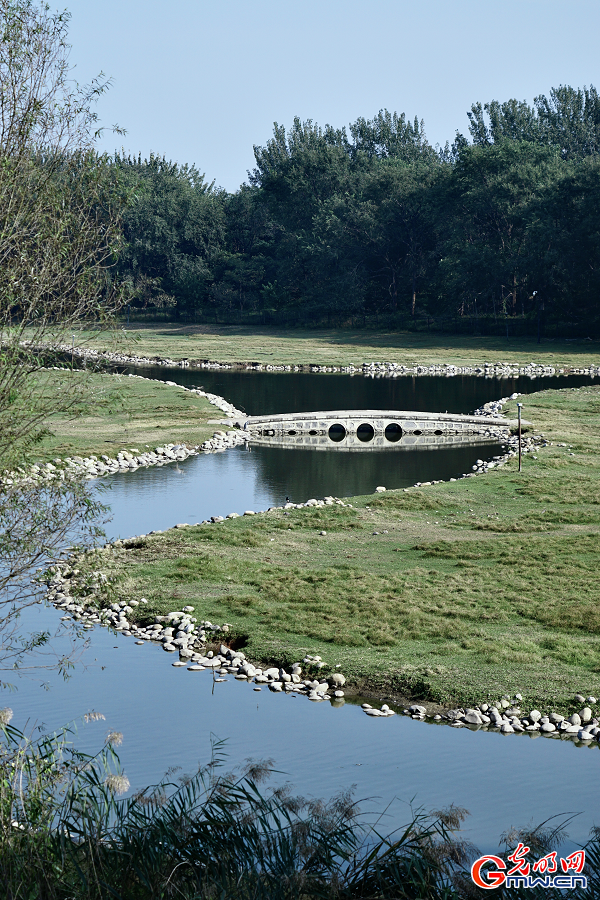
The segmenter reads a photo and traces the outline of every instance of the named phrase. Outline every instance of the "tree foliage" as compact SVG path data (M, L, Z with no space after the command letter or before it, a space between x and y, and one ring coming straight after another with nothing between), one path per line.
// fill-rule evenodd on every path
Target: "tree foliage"
M81 87L71 80L67 34L69 17L33 0L0 0L0 666L18 668L27 652L46 643L48 634L25 635L19 619L25 606L36 601L36 590L31 581L34 567L55 558L69 542L96 537L96 520L103 507L91 499L85 485L61 479L48 470L31 479L18 467L41 436L51 413L78 411L83 400L81 379L65 380L60 392L41 372L71 338L71 330L90 322L107 324L123 299L111 273L121 241L120 213L127 200L127 188L109 157L97 154L93 146L99 130L93 103L109 86L101 76L89 86Z
M141 306L174 307L178 315L195 308L205 297L213 280L212 268L216 263L223 242L224 222L223 204L219 194L194 167L179 166L154 155L147 160L116 156L115 167L123 173L133 192L132 199L124 215L123 228L125 243L119 267L129 289L129 297Z
M272 138L254 148L255 166L239 192L214 191L192 170L153 160L135 163L140 176L138 197L127 215L126 248L122 263L131 282L140 285L134 301L139 305L171 303L172 314L195 317L260 313L308 323L332 317L340 323L358 315L387 314L402 324L424 315L442 320L481 316L498 329L517 318L533 329L542 316L549 328L600 331L600 308L598 303L599 231L597 204L600 139L600 98L596 89L561 86L529 103L514 100L472 104L467 137L458 133L451 147L433 148L427 140L423 122L381 109L372 119L359 118L345 129L294 119L291 129L275 122ZM170 200L168 178L176 178L180 194L190 198L185 209ZM203 209L196 232L189 224L190 208Z
M105 321L120 303L119 292L112 287L107 273L114 262L121 237L119 214L125 199L116 168L93 150L98 124L92 103L108 86L101 78L83 89L70 80L67 37L68 14L51 13L45 4L37 5L31 0L0 0L0 459L5 466L30 441L35 439L52 400L32 390L31 375L45 365L46 357L33 349L43 344L47 348L60 347L74 326L89 321ZM18 416L13 405L19 403Z
M479 146L489 146L506 140L544 145L556 149L563 159L578 159L597 154L600 149L600 96L595 87L578 89L562 85L551 90L549 97L542 95L535 98L532 108L526 102L513 99L503 103L494 100L485 104L473 104L469 113L469 130L473 143Z

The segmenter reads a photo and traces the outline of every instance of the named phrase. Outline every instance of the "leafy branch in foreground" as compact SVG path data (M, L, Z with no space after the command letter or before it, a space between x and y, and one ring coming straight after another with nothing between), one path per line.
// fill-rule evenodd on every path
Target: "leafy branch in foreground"
M391 835L383 836L360 816L350 790L327 802L294 796L287 786L264 789L259 785L273 773L273 762L249 760L238 772L221 773L224 760L222 743L214 744L212 761L193 775L169 781L173 771L159 784L123 799L130 787L114 749L123 736L109 731L99 755L82 754L73 747L74 726L53 735L27 736L9 725L10 711L0 713L3 740L0 744L0 869L4 874L6 895L14 899L44 896L45 900L92 900L181 897L197 900L311 900L387 900L407 898L434 900L470 900L482 895L469 878L470 864L477 851L457 834L467 811L454 806L434 813L413 812L411 822ZM539 826L503 835L507 849L526 837L539 852L558 845L565 837L562 827ZM599 835L595 831L585 850L590 864L598 860ZM509 889L506 897L542 897L541 889ZM103 720L102 714L89 713L85 721Z
M43 631L23 638L16 623L25 606L37 598L30 581L35 566L53 561L67 544L94 539L99 534L95 519L102 510L83 485L44 478L36 484L12 472L42 435L52 413L76 414L85 402L85 383L79 378L64 379L57 391L56 381L41 374L72 329L88 321L108 323L123 297L111 274L120 240L120 215L127 193L117 169L93 149L99 132L94 103L110 85L102 76L84 88L72 81L67 40L69 13L52 12L47 3L34 0L0 0L0 668L15 668L27 652L46 645L50 636ZM64 667L68 661L59 657L58 664Z
M99 523L107 508L91 495L86 482L55 479L33 484L0 482L0 670L57 667L66 674L74 648L67 653L55 654L50 643L50 635L46 630L27 634L23 630L22 618L25 609L40 600L41 590L35 579L35 567L47 567L50 561L56 560L67 546L84 546L93 544L102 533Z
M262 794L257 785L272 772L272 761L250 761L240 773L219 774L224 757L218 744L209 765L175 783L166 781L123 800L118 795L130 786L119 767L114 745L122 736L110 733L102 751L95 757L77 752L72 746L73 727L51 736L29 738L5 722L0 757L0 863L9 897L39 896L46 898L157 897L249 898L386 897L423 896L434 898L451 898L450 878L455 867L467 860L466 846L453 840L448 824L455 825L461 817L428 817L419 812L400 834L385 839L356 821L357 809L349 791L326 803L292 796L286 786ZM94 712L88 719L102 718Z
M71 80L67 39L68 13L53 13L45 3L37 4L31 0L0 0L0 461L4 467L12 455L36 435L49 412L56 409L57 397L32 388L31 373L44 366L44 355L34 349L42 345L58 348L74 327L90 320L106 322L121 302L120 290L111 282L109 270L114 263L120 235L119 219L126 193L117 170L93 149L97 133L97 116L92 106L108 87L108 82L98 79L89 87L80 87Z

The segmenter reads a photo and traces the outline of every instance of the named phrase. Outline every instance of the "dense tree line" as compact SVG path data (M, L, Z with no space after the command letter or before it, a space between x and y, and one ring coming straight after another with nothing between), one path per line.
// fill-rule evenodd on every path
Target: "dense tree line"
M375 315L405 324L427 317L457 323L465 318L499 330L520 319L533 328L569 327L590 332L600 329L600 96L595 88L579 90L563 86L535 99L533 106L514 100L473 105L469 114L469 132L442 148L429 145L422 122L382 110L371 120L360 118L346 130L295 120L289 131L277 123L266 145L254 147L256 164L248 181L233 195L208 183L195 168L177 165L155 156L148 159L115 157L135 196L124 217L125 249L119 262L134 309L161 308L176 318L228 316L231 321L254 313L284 321L344 323Z

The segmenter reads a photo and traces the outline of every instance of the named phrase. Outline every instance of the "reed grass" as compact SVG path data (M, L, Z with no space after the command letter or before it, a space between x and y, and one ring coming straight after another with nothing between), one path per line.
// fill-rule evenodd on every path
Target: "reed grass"
M96 757L76 752L72 725L53 735L30 737L4 723L0 743L0 867L3 897L18 900L140 900L176 897L192 900L312 900L316 898L398 898L419 897L446 900L460 896L455 886L465 873L472 849L458 834L465 811L454 808L429 815L417 810L406 827L389 836L381 836L377 827L363 822L350 792L341 793L326 803L292 795L287 788L268 789L259 787L272 771L272 761L249 761L242 771L223 773L223 746L215 745L211 763L177 782L168 779L128 797L118 796L129 788L127 780L118 768L118 757L109 739Z
M238 771L226 772L223 743L215 743L209 764L175 782L169 775L157 785L131 793L114 748L120 737L110 733L99 753L94 756L76 751L74 724L50 735L29 736L9 725L10 710L0 710L0 895L7 900L237 900L469 900L482 896L469 877L471 861L481 854L461 836L460 827L469 812L457 806L429 813L415 810L408 824L389 835L381 835L380 820L369 824L348 790L327 802L295 796L287 786L269 789L264 783L273 772L273 762L250 760ZM566 820L558 818L535 827L511 828L500 836L504 857L522 841L530 847L534 859L560 847L566 838ZM600 869L600 829L594 829L586 846L589 889L569 892L569 900L583 900L598 896ZM498 898L542 898L544 889L500 889ZM85 718L96 721L104 717L94 712Z

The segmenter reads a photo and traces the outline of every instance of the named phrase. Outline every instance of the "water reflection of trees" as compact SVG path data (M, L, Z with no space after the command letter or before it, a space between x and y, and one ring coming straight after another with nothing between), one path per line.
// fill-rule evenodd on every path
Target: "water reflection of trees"
M317 496L350 496L371 493L379 484L389 488L398 488L413 484L417 481L444 480L470 470L477 457L488 458L499 452L499 444L488 444L477 447L443 448L432 450L391 450L360 453L275 448L253 445L251 450L257 483L265 492L283 502L286 496L297 502Z
M591 382L587 376L557 376L540 379L518 378L486 378L473 375L448 376L403 376L396 378L371 378L338 374L320 376L306 372L283 373L225 370L171 369L149 367L128 370L161 380L169 379L186 386L201 386L207 391L219 394L250 415L268 415L291 412L307 412L332 409L389 409L468 414L490 400L496 400L514 392L529 393L541 390L574 387Z

